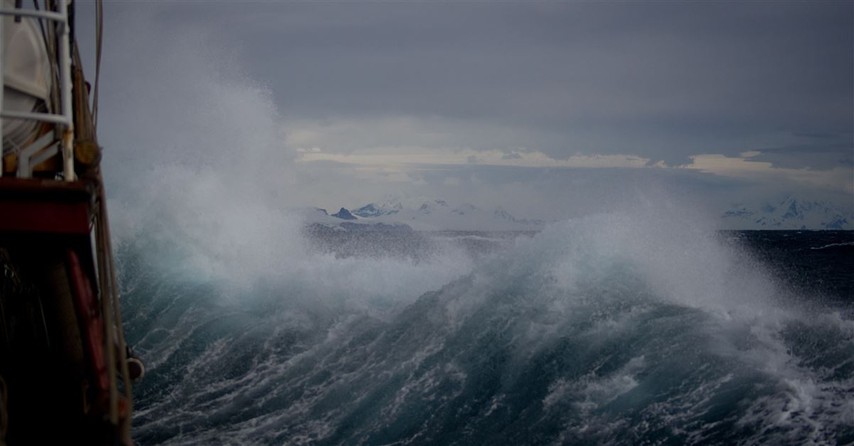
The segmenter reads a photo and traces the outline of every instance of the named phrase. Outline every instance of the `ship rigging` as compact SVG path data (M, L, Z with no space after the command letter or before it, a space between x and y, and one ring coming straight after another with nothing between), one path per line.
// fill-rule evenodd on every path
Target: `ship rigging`
M92 444L131 444L132 377L142 371L125 343L100 161L101 151L96 135L98 74L94 89L95 102L90 101L90 85L85 79L74 30L74 5L68 0L33 1L32 6L23 6L21 1L2 0L0 27L0 67L4 84L0 92L0 139L2 150L0 162L0 445L73 443ZM100 66L101 1L97 1L97 59Z

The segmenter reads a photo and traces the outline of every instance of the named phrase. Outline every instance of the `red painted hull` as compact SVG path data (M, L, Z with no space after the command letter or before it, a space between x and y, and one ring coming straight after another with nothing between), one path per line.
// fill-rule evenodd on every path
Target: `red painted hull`
M109 332L104 315L99 287L95 224L97 196L94 187L86 183L4 178L0 182L0 262L5 273L0 293L0 376L5 384L5 403L0 406L0 420L7 419L1 427L7 444L47 444L72 442L87 444L127 444L129 439L121 439L117 427L129 414L129 401L111 390L111 366L114 378L118 374L120 355L117 345L111 352L107 347ZM113 413L120 420L111 420L110 407L119 407Z

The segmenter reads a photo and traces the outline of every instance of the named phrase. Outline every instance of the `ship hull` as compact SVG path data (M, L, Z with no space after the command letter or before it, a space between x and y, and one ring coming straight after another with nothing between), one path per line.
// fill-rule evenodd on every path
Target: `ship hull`
M3 384L2 426L7 444L46 444L77 440L89 444L110 444L111 431L104 409L110 404L104 335L105 329L98 298L97 264L93 255L93 206L95 196L91 188L83 182L72 182L5 178L0 180L0 266L4 270L0 290L0 372Z

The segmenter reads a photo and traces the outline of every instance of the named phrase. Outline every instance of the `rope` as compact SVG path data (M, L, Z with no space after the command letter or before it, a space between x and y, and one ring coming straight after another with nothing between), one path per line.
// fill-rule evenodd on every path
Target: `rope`
M120 327L115 332L117 339L118 362L123 383L124 396L129 403L132 399L132 382L129 374L127 356L127 346L124 334L120 305L118 301L119 293L115 265L112 255L111 240L103 181L99 170L98 175L98 190L100 205L100 216L103 230L101 230L104 255L107 266L105 273L109 288L105 290L110 297L113 314L109 315L116 327ZM132 407L128 406L126 415L121 426L118 427L123 438L130 442L130 431L132 416Z
M98 112L100 76L100 72L103 41L103 0L97 0L96 5L96 57L95 82L93 92L92 120L94 129L97 130L98 116Z
M96 223L96 240L101 296L102 311L107 335L107 356L110 364L119 365L118 373L123 384L123 392L126 402L132 401L132 386L129 374L126 354L127 350L123 332L120 307L118 301L118 290L114 262L111 255L112 251L103 183L100 171L98 171L96 181L97 210ZM119 420L118 405L118 380L116 369L112 366L107 370L110 382L110 414L111 422L117 426L122 444L131 444L130 433L130 427L132 415L132 407L126 407L127 412Z

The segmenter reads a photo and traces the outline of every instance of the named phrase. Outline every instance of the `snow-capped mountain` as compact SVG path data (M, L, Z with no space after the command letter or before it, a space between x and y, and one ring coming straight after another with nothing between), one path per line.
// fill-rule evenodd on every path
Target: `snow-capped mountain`
M398 204L389 206L387 205L378 205L374 203L370 203L352 211L352 214L362 218L367 218L378 217L384 215L392 215L397 213L402 209L402 205Z
M499 231L540 230L545 224L542 220L523 218L517 218L501 207L490 210L480 208L468 203L453 206L444 200L435 199L405 203L391 200L380 204L370 203L351 210L342 207L337 213L331 215L322 210L312 214L311 223L317 223L327 226L350 230L362 229L364 225L379 225L376 227L400 227L404 225L417 230L476 230Z
M384 222L369 218L360 218L346 208L342 208L337 212L333 214L329 214L327 210L320 208L296 208L289 210L292 214L299 217L310 232L316 234L320 234L326 231L367 232L408 232L413 230L409 225L396 222Z
M803 200L790 196L777 203L767 203L757 206L736 205L721 216L726 228L739 229L767 229L796 230L800 229L813 230L821 230L838 229L847 230L854 229L854 214L849 210L842 209L832 204L820 201Z
M507 211L500 207L492 209L484 209L469 203L454 205L444 200L426 200L418 204L406 206L399 203L382 207L387 210L381 215L373 218L377 221L396 222L407 224L418 230L472 230L503 231L536 230L542 229L545 223L541 220L515 217Z
M334 217L344 220L355 220L358 218L352 214L348 209L342 207L337 213L330 215Z

